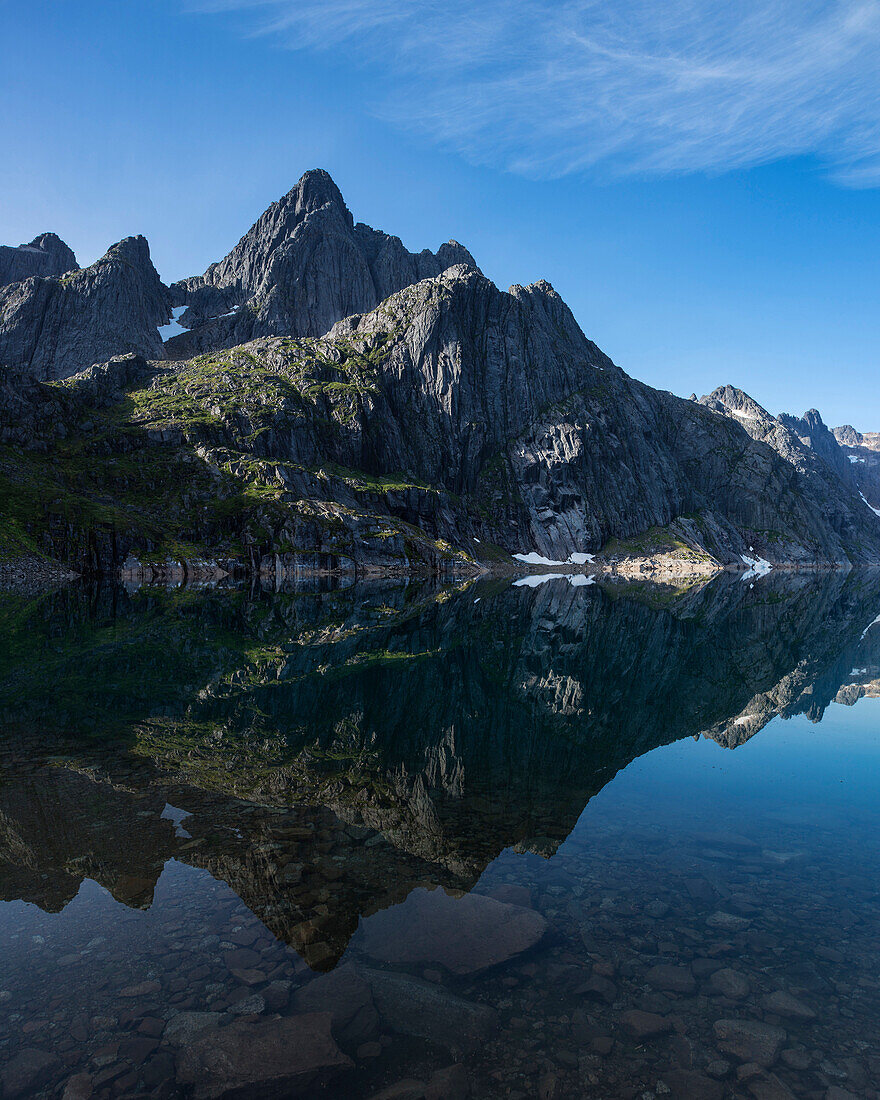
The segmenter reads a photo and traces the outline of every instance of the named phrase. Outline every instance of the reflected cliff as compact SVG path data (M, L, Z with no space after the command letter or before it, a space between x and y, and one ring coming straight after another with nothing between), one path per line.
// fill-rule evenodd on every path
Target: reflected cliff
M296 948L314 969L329 969L340 958L361 917L399 901L421 884L468 890L505 847L550 856L571 831L588 801L634 758L680 738L706 736L731 749L756 734L772 717L805 714L817 722L831 701L850 702L875 691L880 675L880 577L867 570L818 576L772 574L753 586L726 576L688 590L573 584L562 578L532 588L495 580L447 587L415 583L289 593L252 590L140 590L71 588L32 602L4 595L0 687L2 785L0 789L0 898L30 900L49 912L61 910L90 877L128 906L148 908L163 865L172 858L223 878L275 934Z

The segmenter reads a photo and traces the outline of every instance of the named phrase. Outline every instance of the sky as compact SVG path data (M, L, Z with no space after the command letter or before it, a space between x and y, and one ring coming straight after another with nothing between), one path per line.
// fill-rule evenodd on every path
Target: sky
M198 273L227 253L263 210L310 168L325 167L335 179L356 219L397 234L412 251L459 239L500 287L547 278L567 301L586 334L632 376L687 397L732 382L774 413L818 407L827 423L880 431L880 78L880 0L587 0L0 0L0 242L18 245L49 229L63 237L86 265L124 236L143 232L164 281Z

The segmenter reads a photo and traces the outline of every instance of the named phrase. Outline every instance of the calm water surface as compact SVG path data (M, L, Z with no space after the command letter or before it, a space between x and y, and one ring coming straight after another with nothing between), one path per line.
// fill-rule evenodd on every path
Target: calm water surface
M847 576L722 579L692 591L569 584L384 585L319 592L75 589L37 599L0 595L0 1096L94 1097L563 1098L880 1098L880 620L880 576L860 570Z

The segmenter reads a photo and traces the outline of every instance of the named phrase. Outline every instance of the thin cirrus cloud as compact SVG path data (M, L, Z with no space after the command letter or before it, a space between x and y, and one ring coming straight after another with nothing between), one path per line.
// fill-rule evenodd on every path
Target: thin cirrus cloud
M880 0L593 0L195 0L201 12L245 11L250 31L274 36L291 48L330 52L367 71L373 92L371 108L381 116L417 130L475 161L530 175L557 176L588 169L611 174L664 175L693 172L721 172L800 155L815 156L837 182L854 187L880 186Z

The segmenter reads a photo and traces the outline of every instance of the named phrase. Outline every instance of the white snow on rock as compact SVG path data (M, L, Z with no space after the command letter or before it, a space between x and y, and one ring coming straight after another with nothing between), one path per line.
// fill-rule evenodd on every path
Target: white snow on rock
M860 640L864 639L867 634L872 627L880 623L880 615L876 618L870 623L868 625L863 632L861 636Z
M728 407L728 411L737 417L741 419L755 421L759 419L756 415L742 411L736 410Z
M179 323L179 319L188 306L177 306L172 309L172 319L168 324L158 327L158 331L163 342L174 336L178 335L187 331L187 329Z
M860 492L860 496L863 501L871 510L875 515L880 516L880 510L871 505L867 500L862 492Z
M771 571L772 565L767 560L760 558L751 558L746 555L741 555L742 560L748 567L747 571L743 573L741 580L745 581L754 577L760 577L765 575Z
M586 553L572 553L568 559L568 563L581 565L594 562L594 555Z
M866 463L866 458L860 457L850 454L847 455L847 456L851 464L862 463Z

